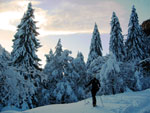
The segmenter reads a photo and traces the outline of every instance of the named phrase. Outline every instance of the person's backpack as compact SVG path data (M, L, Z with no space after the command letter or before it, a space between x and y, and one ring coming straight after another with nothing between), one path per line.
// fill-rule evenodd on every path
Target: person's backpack
M95 87L96 91L98 91L100 87L99 85L100 85L98 80L97 79L93 82L95 82Z

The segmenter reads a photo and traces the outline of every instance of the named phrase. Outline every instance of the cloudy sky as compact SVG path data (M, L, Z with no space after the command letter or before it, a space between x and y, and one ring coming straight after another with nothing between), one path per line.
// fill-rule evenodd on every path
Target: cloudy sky
M109 41L110 25L111 18L113 10L115 11L119 19L123 31L123 35L127 33L128 23L131 11L132 5L135 5L139 18L139 22L140 24L145 20L149 19L150 17L149 13L150 9L150 0L4 0L0 0L0 43L7 51L12 52L12 41L13 37L16 32L17 25L19 24L22 17L24 13L27 9L27 4L31 1L32 5L35 10L35 20L38 21L37 25L40 29L37 31L41 34L37 37L40 41L42 46L37 53L42 60L41 64L45 65L45 59L44 54L48 54L50 48L54 50L55 47L59 38L61 38L63 47L64 49L68 49L72 51L72 56L76 56L77 52L79 51L83 52L86 61L88 54L89 50L90 42L92 35L94 24L96 22L100 31L104 55L109 53L108 48Z

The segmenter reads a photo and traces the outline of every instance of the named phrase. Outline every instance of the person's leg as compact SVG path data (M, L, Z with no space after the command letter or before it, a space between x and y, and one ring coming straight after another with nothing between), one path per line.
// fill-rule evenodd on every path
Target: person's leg
M96 92L94 92L94 106L96 106Z
M93 105L94 108L96 105L96 98L95 95L96 97L96 92L94 91L92 91L92 95Z

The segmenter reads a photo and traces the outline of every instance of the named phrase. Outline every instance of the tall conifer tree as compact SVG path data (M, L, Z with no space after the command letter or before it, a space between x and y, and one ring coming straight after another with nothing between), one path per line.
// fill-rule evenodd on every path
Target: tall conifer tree
M139 23L138 19L138 15L137 15L135 7L133 5L132 10L129 23L128 26L129 27L128 30L128 34L127 39L125 44L126 48L126 60L128 61L139 60L144 58L145 57L144 54L144 42L141 29Z
M41 47L41 46L38 39L35 37L39 35L39 34L36 30L37 28L35 24L36 22L32 19L34 19L34 9L32 9L32 4L30 3L29 2L27 11L24 15L22 19L20 24L18 26L17 32L14 37L16 38L13 41L13 50L11 54L12 58L13 65L18 68L22 70L28 71L30 70L39 69L39 65L41 65L38 63L40 60L36 54L38 48Z
M123 36L121 32L122 32L122 30L120 26L119 20L115 13L116 12L113 12L112 16L111 20L112 18L111 22L111 26L110 41L109 50L115 55L117 60L120 61L122 61L125 54L124 51Z
M24 89L28 89L26 92L26 101L30 109L31 108L36 107L38 102L37 95L37 90L40 86L41 78L41 74L39 66L40 66L39 62L40 60L36 54L37 51L40 46L41 48L41 46L38 39L35 37L39 35L39 34L36 30L37 28L35 24L36 24L36 21L32 20L34 19L34 10L31 3L29 3L28 6L28 8L26 12L21 20L21 22L18 26L17 32L14 36L13 45L13 50L11 53L11 63L15 68L16 71L20 73L20 76L24 77L24 78L23 82L27 83L25 85L21 84L21 83L19 84L24 86ZM32 89L32 93L31 91Z
M100 36L100 34L98 30L97 24L95 23L93 34L91 41L90 50L88 57L87 64L87 68L90 66L91 62L99 56L102 56L102 46Z

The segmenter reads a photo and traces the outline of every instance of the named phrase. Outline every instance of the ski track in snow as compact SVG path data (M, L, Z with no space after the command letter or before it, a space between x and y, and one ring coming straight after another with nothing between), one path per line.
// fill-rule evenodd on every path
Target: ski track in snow
M99 96L97 96L97 107L92 107L92 98L86 99L82 101L74 103L68 104L61 104L49 105L25 111L20 112L18 111L4 111L1 113L150 113L150 89L148 89L143 91L137 92L128 92L120 94L105 96L101 96L101 97L103 101L104 106L103 107Z

